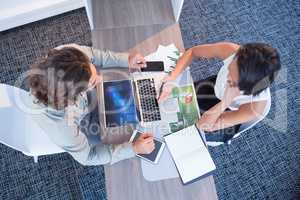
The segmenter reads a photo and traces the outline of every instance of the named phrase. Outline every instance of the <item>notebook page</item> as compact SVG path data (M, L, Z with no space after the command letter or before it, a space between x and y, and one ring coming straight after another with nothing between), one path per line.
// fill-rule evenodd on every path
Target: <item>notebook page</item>
M215 166L205 145L200 136L198 131L195 126L191 126L180 131L172 134L165 137L165 140L171 153L174 160L177 168L184 183L186 183L203 175L215 169Z

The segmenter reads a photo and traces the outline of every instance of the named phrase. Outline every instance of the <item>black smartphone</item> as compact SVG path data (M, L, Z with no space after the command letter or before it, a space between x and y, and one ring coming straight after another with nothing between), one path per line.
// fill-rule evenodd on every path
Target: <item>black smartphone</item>
M160 72L164 71L164 65L163 61L148 61L147 63L146 61L146 66L148 67L144 68L141 68L141 71L144 72Z

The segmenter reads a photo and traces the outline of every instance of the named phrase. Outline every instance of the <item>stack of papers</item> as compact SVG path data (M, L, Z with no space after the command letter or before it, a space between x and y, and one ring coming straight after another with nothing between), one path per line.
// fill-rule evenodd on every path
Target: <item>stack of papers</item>
M158 50L151 54L150 54L144 58L148 61L162 61L164 62L165 70L166 72L170 72L175 66L177 61L181 54L180 53L176 46L173 44L169 44L171 45L165 46L159 45L157 49Z

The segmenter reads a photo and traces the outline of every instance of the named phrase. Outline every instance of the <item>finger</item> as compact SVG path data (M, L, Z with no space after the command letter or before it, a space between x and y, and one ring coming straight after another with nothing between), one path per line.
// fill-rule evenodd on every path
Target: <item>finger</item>
M98 76L97 77L95 83L96 84L98 84L102 81L102 77Z
M149 133L144 133L142 134L144 138L151 137L153 137L153 134Z
M90 80L88 88L89 87L93 87L95 85L96 79L92 78L94 79Z
M147 67L146 63L144 63L140 65L140 67L144 68L148 68Z
M142 62L142 67L145 68L147 67L146 62L146 61L143 57Z
M152 135L150 136L143 137L143 140L153 140L153 136Z
M147 149L147 153L150 154L153 152L154 148L152 147L148 147Z
M147 146L149 148L154 149L155 147L154 141L153 143L148 143Z
M155 149L155 145L153 145L155 144L151 145L150 149L150 153Z
M146 65L146 61L143 59L139 59L136 63L139 67L144 68L148 67Z
M95 80L96 78L93 74L90 79L90 81L92 84Z
M152 147L155 147L155 143L154 140L150 143Z
M137 61L135 63L139 65L139 64L143 64L143 61L139 60L135 60Z
M137 67L141 68L145 68L147 67L143 64L138 64Z
M144 141L146 144L154 142L153 141L153 137L149 137L149 138L144 139Z
M159 104L160 103L167 99L167 97L170 95L166 92L163 92L158 99Z
M93 85L96 85L101 82L101 77L97 75L96 75L94 79Z

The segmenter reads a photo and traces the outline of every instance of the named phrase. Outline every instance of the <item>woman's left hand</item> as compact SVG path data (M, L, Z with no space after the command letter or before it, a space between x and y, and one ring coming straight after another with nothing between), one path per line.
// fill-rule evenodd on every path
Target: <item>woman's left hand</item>
M210 132L214 131L213 127L214 126L210 124L205 121L205 118L204 120L200 118L200 119L196 124L197 128L201 130L206 132Z

